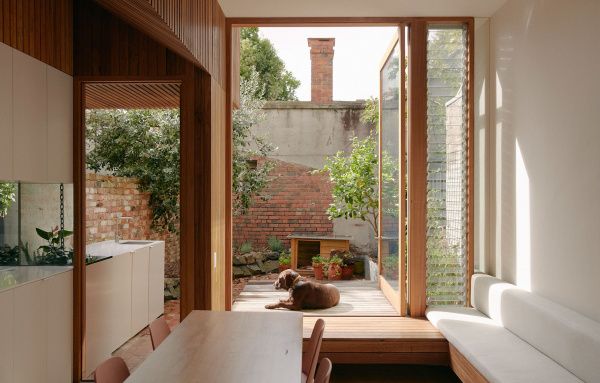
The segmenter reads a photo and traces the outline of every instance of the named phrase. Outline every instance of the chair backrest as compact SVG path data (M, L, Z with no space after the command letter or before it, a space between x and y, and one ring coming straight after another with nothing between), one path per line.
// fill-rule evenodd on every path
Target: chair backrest
M112 357L107 360L101 363L96 369L94 373L94 382L99 383L122 383L129 377L130 373L128 368L122 358L118 357Z
M331 360L327 358L323 358L320 362L317 370L315 375L315 379L314 382L317 383L329 383L330 378L332 370L332 364Z
M159 317L152 322L149 326L152 344L154 350L164 341L171 332L169 327L164 317Z
M318 359L322 342L325 324L324 319L318 319L315 324L309 341L307 347L306 351L303 355L302 362L302 371L307 377L307 383L313 383Z

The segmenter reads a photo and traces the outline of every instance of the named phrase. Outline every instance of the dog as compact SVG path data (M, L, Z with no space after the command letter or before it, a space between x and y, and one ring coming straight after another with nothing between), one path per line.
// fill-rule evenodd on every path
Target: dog
M339 290L333 284L322 284L310 281L301 280L301 276L294 270L288 269L279 274L278 278L273 284L276 289L289 290L289 298L280 300L278 303L266 305L265 309L272 309L283 308L291 310L314 309L326 309L338 305L340 298Z

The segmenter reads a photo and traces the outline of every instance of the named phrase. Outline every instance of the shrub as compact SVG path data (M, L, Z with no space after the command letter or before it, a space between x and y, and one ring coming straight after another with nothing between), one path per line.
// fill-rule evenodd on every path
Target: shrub
M337 265L341 266L343 264L343 260L342 258L337 256L330 257L329 264L333 265Z
M285 250L282 241L275 237L276 236L272 236L268 238L268 246L271 251L275 252L280 253Z
M282 251L279 258L279 264L282 265L287 265L291 264L291 256L287 253L284 251Z
M322 265L327 263L327 260L319 255L317 256L312 257L312 265Z
M242 243L239 248L239 253L241 254L245 254L250 253L253 249L251 242L244 242L246 243Z

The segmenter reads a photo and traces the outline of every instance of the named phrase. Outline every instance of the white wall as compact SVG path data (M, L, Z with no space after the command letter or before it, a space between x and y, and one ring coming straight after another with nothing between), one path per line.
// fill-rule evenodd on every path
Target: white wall
M596 0L509 0L491 19L491 101L493 141L491 155L493 173L492 248L490 271L504 279L524 287L600 321L600 306L598 299L600 288L600 248L598 244L600 216L600 125L600 74L600 47L599 38L600 2Z

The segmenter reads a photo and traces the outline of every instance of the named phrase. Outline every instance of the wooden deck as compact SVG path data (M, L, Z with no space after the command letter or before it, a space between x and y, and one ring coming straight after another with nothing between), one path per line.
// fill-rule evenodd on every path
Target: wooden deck
M378 289L375 282L363 281L340 281L335 283L341 291L341 301L339 307L325 310L304 310L303 331L304 342L308 340L315 322L321 317L326 323L321 353L322 357L329 357L333 363L342 364L412 364L449 365L449 348L448 343L438 330L433 327L426 319L400 317ZM254 281L249 283L233 305L232 311L268 311L263 306L288 296L287 292L275 291L269 281Z
M340 303L333 308L321 310L303 310L304 316L317 316L321 317L332 316L359 316L392 317L399 315L387 300L379 289L376 282L361 280L354 280L352 281L336 281L331 283L336 285L340 291ZM288 297L288 291L275 290L271 283L274 281L249 281L243 291L233 304L232 311L270 311L264 308L266 304L275 303L280 299Z

